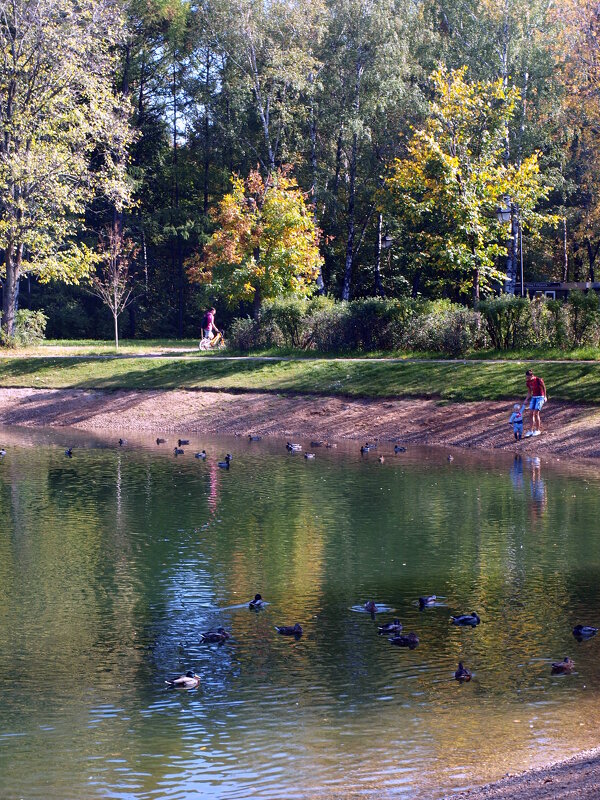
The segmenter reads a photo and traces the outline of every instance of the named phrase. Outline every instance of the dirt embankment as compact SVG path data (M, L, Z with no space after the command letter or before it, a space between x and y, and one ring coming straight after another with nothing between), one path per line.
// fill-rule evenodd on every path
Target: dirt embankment
M542 436L515 443L508 421L512 405L502 402L443 404L430 399L367 400L306 396L284 396L267 393L238 394L196 391L107 391L20 389L0 389L0 423L31 426L73 426L86 429L184 431L220 434L249 434L329 439L363 439L376 438L408 444L422 444L491 449L519 449L529 453L574 458L600 458L600 409L593 406L577 406L551 401L541 414L545 431Z

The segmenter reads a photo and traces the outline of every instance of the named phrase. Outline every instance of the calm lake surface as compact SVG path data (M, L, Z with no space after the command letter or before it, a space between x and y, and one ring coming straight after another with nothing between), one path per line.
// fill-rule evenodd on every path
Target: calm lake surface
M0 428L0 445L8 450L0 465L0 798L31 800L362 797L431 798L600 743L600 637L579 644L570 633L574 623L600 625L600 482L534 460L456 452L451 464L442 450L414 449L405 454L361 457L356 444L318 450L315 462L286 454L284 443L192 437L184 456L174 457L171 445L155 446L155 435L127 434L128 445L117 447L118 430L108 437L80 432ZM421 638L417 650L399 649L377 634L377 625L396 616ZM190 691L168 690L163 680L191 668L203 677L200 689ZM219 624L232 631L232 639L222 647L200 644L200 632ZM482 616L480 627L463 629L449 625L450 614L474 610ZM574 675L552 677L549 664L568 655L577 663ZM371 599L395 609L376 618L351 609ZM273 625L301 623L305 634L299 641L278 636ZM460 659L474 672L472 682L460 686L452 677ZM435 592L444 604L419 612L416 598ZM257 591L270 602L266 610L253 614L246 605ZM229 472L215 464L229 450L235 457ZM210 455L206 463L192 458L204 446ZM71 460L63 454L67 444L75 448Z

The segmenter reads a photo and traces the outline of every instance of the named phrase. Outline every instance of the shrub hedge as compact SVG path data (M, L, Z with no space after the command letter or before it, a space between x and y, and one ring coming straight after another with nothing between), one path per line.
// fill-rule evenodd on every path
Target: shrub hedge
M234 320L228 333L229 344L236 350L245 351L273 348L287 348L321 352L367 352L396 350L439 353L459 357L473 351L492 348L503 350L533 347L567 348L588 345L597 346L600 341L600 304L596 294L573 291L566 302L542 298L530 299L504 295L481 302L475 310L444 300L431 301L407 298L390 299L372 298L339 303L327 297L281 299L264 304L258 319L243 318Z

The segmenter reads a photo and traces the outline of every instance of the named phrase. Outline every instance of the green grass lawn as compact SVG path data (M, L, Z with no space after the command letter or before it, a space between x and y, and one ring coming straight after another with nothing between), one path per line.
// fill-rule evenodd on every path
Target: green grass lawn
M319 360L303 361L218 361L211 358L180 360L166 358L148 359L110 359L104 360L30 357L21 359L0 359L0 386L15 387L130 389L173 389L177 388L283 392L381 398L418 396L437 397L452 401L493 400L516 400L525 396L524 364L515 363L397 363ZM550 398L578 402L600 403L600 364L574 364L533 364L534 370L545 379Z
M216 355L247 355L276 357L283 356L312 359L316 357L324 360L334 358L403 358L430 359L451 359L451 357L437 352L382 351L362 352L346 352L317 354L313 351L298 350L291 348L273 348L254 351L250 354L230 351L199 352L197 339L176 339L122 340L118 352L111 340L47 340L39 345L6 352L12 356L21 357L56 355L131 355L140 354L183 355L203 358ZM489 350L472 352L464 356L465 360L495 359L510 360L581 360L600 361L600 348L592 347L581 347L565 351L557 348L530 348L508 351Z

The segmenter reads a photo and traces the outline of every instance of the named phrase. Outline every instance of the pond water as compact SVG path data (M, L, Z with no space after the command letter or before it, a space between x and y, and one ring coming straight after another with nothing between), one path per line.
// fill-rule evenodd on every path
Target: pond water
M600 638L578 643L570 632L575 623L600 624L600 483L592 476L572 474L536 460L456 452L451 464L442 450L414 449L405 454L361 457L355 444L320 451L313 462L286 453L283 442L192 437L184 456L174 457L171 444L156 447L154 435L127 434L128 444L82 432L3 428L0 439L8 453L0 461L0 792L2 800L78 800L96 798L300 798L357 797L432 798L596 744L600 717ZM416 650L397 648L377 634L377 625L396 616L421 639ZM169 690L163 680L191 668L203 678L197 691ZM224 646L201 645L200 632L221 624L233 635ZM482 623L475 629L449 625L451 613L478 611ZM549 664L568 655L576 661L573 675L553 676ZM305 631L300 640L279 636L273 626L299 623ZM391 609L374 620L359 607L371 599ZM452 677L460 659L474 674L470 683L458 684ZM258 614L248 610L247 602L259 591L270 604ZM426 593L440 596L439 604L420 612L416 599ZM215 466L228 450L235 455L229 472ZM204 446L209 454L206 463L192 458Z

